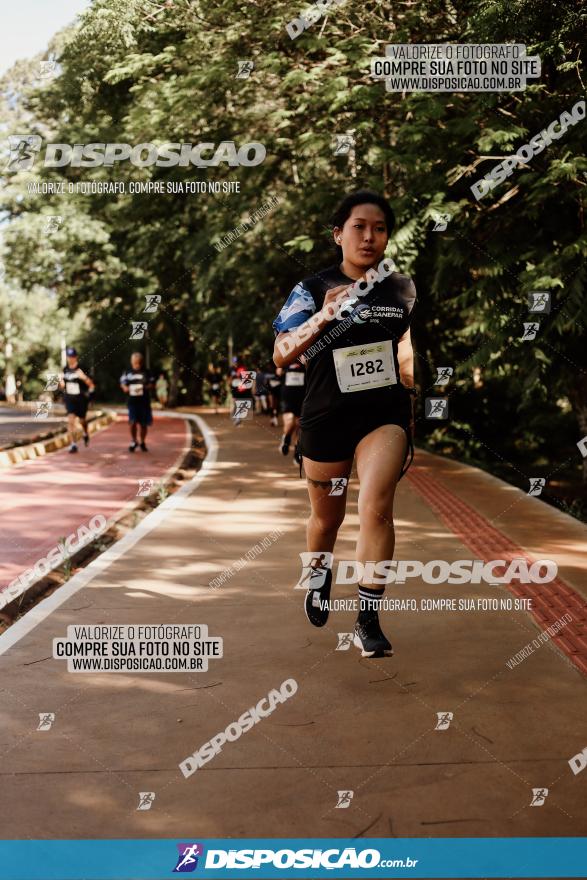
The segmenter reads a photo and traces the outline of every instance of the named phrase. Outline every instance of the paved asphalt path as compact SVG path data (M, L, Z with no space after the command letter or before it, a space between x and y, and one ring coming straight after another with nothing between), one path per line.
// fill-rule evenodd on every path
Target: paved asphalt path
M381 620L396 649L393 659L365 660L354 647L339 651L339 634L351 632L356 614L349 610L333 611L325 628L312 628L302 611L303 593L295 590L308 508L306 488L291 460L277 453L279 431L260 418L235 430L226 415L204 416L218 440L218 455L182 506L169 506L137 543L105 568L98 564L78 576L79 592L58 592L37 607L28 632L26 617L0 637L1 827L5 838L163 838L192 840L213 837L401 837L584 836L587 832L585 797L587 769L575 776L568 761L587 746L587 686L580 666L562 646L547 640L518 665L506 665L556 617L570 609L579 646L587 529L517 489L469 467L418 451L411 475L400 482L396 502L396 560L471 559L503 551L557 559L561 585L539 590L541 622L525 610L386 611ZM208 624L210 634L224 639L224 655L203 672L68 672L65 661L52 658L52 640L72 625L164 624ZM116 428L100 441L108 447L98 468L99 441L73 464L62 454L62 468L47 474L39 521L55 516L64 506L59 480L72 467L105 507L113 485L125 485L124 498L147 465L119 453ZM297 682L297 692L185 779L178 765L289 678ZM514 598L512 591L489 584L429 584L415 578L388 588L389 598L490 600ZM357 481L350 482L347 516L336 549L337 560L352 559L357 531ZM154 792L151 810L138 810L139 792ZM38 731L39 713L55 713L51 729ZM355 793L348 809L337 808L339 790ZM355 586L337 585L335 598L354 598ZM534 789L549 789L542 806L531 806ZM51 484L60 493L51 505ZM209 585L225 572L221 587ZM265 539L265 550L248 553Z
M47 433L66 425L66 416L56 418L40 419L34 418L34 403L28 408L14 408L6 406L0 406L0 449L33 441L38 435Z

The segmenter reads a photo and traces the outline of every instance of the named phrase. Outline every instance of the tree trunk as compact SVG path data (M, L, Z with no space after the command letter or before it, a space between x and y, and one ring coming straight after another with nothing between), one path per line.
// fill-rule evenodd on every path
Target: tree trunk
M578 375L576 377L574 386L570 388L568 395L579 428L580 434L579 443L582 439L584 442L579 449L580 453L583 457L583 482L587 484L587 381L587 377Z
M173 342L173 363L169 391L169 406L200 404L202 400L202 378L196 364L196 354L194 342L187 327L177 321L173 321L169 328Z

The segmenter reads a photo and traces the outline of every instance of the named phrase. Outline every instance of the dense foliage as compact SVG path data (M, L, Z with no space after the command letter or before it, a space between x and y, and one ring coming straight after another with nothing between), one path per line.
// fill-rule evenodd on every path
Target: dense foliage
M400 222L389 248L401 269L413 275L420 296L413 328L419 384L430 394L438 366L452 366L450 422L442 428L420 421L420 434L432 447L510 469L505 475L527 488L527 476L580 475L581 459L575 443L587 433L587 377L584 354L585 202L585 122L579 122L479 203L471 196L470 184L584 97L580 50L585 41L585 13L570 0L509 0L462 2L369 0L337 6L293 41L284 26L306 6L291 1L175 0L96 0L77 25L56 36L52 50L59 60L55 77L39 81L37 60L19 63L4 77L1 121L5 134L26 131L58 143L261 142L268 151L264 163L252 168L135 168L127 162L114 167L45 169L4 173L5 257L7 275L24 290L49 289L72 314L85 310L76 327L104 395L114 396L118 371L131 349L130 320L140 320L147 293L163 297L157 313L148 317L152 363L170 372L174 402L199 401L208 362L225 363L229 337L254 366L268 361L272 347L271 320L294 282L332 260L328 217L341 194L364 184L389 196ZM392 42L521 42L542 59L542 76L514 93L391 93L370 77L370 62ZM240 181L240 194L29 195L29 182L61 180ZM552 305L534 341L522 341L528 291L551 291ZM274 196L278 204L222 251L213 246ZM334 155L336 135L354 133L355 153ZM41 233L45 214L62 215L64 224L50 236ZM239 60L255 62L249 78L236 77ZM452 215L445 232L433 231L434 216Z

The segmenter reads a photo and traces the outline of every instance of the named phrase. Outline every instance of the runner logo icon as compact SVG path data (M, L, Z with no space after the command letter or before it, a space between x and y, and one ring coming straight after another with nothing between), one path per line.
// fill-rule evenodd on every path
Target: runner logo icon
M335 808L348 808L355 793L351 790L340 790L337 792L338 796L338 801Z
M177 846L179 853L177 863L172 872L182 873L193 872L197 867L199 857L203 856L203 846L198 843L179 843Z
M299 554L302 562L302 573L299 580L294 589L315 590L320 590L326 581L327 573L332 566L333 554L329 552L304 552Z
M550 313L551 297L550 292L532 292L528 294L528 308L531 313L541 312L542 313Z
M10 154L5 169L7 171L29 170L33 167L35 159L40 150L42 144L42 140L40 136L28 134L14 135L9 137L9 144Z
M129 339L134 340L143 338L148 327L148 323L145 321L137 322L131 321L132 327L131 334Z
M524 332L521 338L522 341L532 340L536 337L540 324L537 322L523 322Z
M444 730L448 729L453 718L454 717L452 712L437 712L437 722L435 730Z
M50 730L55 719L55 713L39 713L39 724L37 728L38 731L43 731Z

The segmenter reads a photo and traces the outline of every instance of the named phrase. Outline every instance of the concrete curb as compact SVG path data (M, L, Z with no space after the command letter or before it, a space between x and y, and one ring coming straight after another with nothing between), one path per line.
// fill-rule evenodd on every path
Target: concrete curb
M62 448L68 444L67 432L59 430L59 432L42 440L20 446L16 446L6 450L0 451L0 469L8 468L27 460L32 460ZM113 411L100 411L89 421L88 428L90 435L106 427L117 419L117 413Z
M3 594L6 591L0 591L0 618L11 622L14 610L19 610L24 599L35 599L39 595L46 591L47 577L62 567L64 562L60 562L30 582L9 600L5 601ZM186 443L174 462L160 478L160 484L164 486L169 485L189 454L192 447L194 435L192 425L199 425L194 418L189 416L176 416L172 413L165 411L163 415L183 418L186 424ZM113 529L130 513L139 507L143 499L139 497L128 502L115 514L108 519L107 526L100 534L105 536ZM92 552L93 539L69 555L66 559L75 567L79 567ZM109 412L109 416L116 417L117 412ZM114 543L119 542L122 538L118 537ZM135 526L131 531L139 527Z
M69 598L85 586L148 534L174 510L180 507L211 471L218 455L218 444L214 433L199 415L181 414L163 410L162 414L168 417L185 418L194 424L202 436L206 447L206 455L199 469L191 479L181 484L177 490L145 516L143 520L77 572L49 596L12 623L0 636L0 655L4 653L14 644L34 628ZM4 606L3 611L21 598L20 593Z

